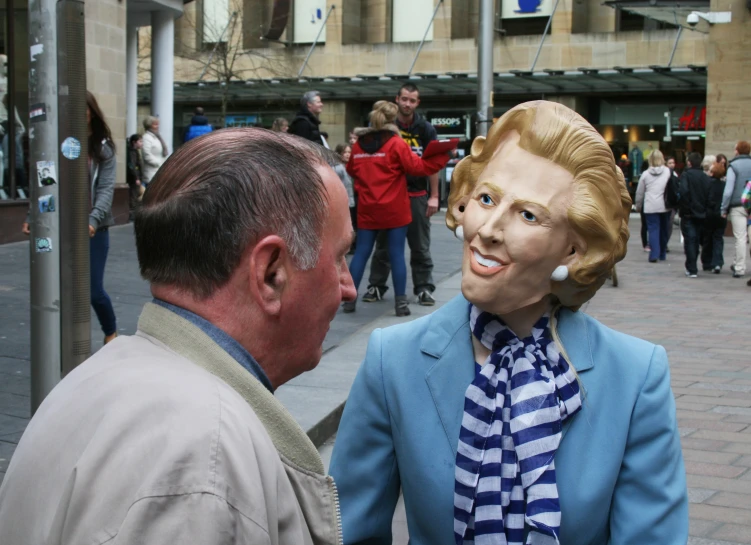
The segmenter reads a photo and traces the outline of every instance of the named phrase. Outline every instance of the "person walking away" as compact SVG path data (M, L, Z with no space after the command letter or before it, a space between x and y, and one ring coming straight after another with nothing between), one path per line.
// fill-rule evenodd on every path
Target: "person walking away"
M336 165L334 169L347 190L349 201L350 218L354 229L357 230L356 203L356 196L354 192L353 182L346 170L346 166L350 159L352 148L351 144L338 144L335 150L341 159L341 163ZM356 241L353 241L349 254L354 254Z
M159 132L159 118L152 116L144 118L143 124L145 131L143 135L143 142L141 151L144 165L143 175L141 181L146 188L157 171L166 160L169 155L169 150L166 143Z
M413 283L413 292L419 304L427 306L435 305L433 294L435 287L432 275L433 263L430 251L430 218L438 209L439 190L438 192L439 177L436 173L429 176L408 176L407 179L412 219L407 231L407 241L410 251L410 265ZM411 148L419 157L430 142L437 139L436 131L432 125L416 111L420 103L419 89L413 83L406 83L399 89L396 99L398 108L397 125L400 130L400 135ZM391 270L385 233L381 233L377 238L376 249L371 262L368 291L363 297L363 302L374 302L382 299L388 288L387 281Z
M648 161L649 167L640 177L636 192L636 206L638 210L643 210L648 232L648 245L650 249L648 261L652 263L666 259L670 212L665 206L664 198L665 188L671 177L671 170L664 165L664 156L658 149L649 154Z
M747 183L751 178L751 144L747 141L738 141L735 147L735 158L730 161L726 177L726 183L722 203L722 216L730 221L735 241L735 254L731 270L735 279L745 276L746 268L747 236L749 215L741 202L741 196Z
M324 107L319 91L308 91L302 97L300 102L301 108L292 122L289 127L289 133L303 138L328 148L328 146L320 131L320 115Z
M133 221L133 214L138 201L143 193L144 188L141 181L143 176L143 162L140 153L143 143L141 134L134 134L129 137L128 142L126 180L129 187L129 221Z
M369 117L370 127L358 130L358 142L353 146L352 155L347 165L347 171L355 181L355 191L358 197L357 208L357 240L355 254L350 264L350 268L355 286L359 287L367 261L371 255L378 231L385 231L394 279L396 316L406 316L410 314L406 292L406 264L404 258L404 248L408 230L412 217L405 174L417 176L427 176L439 171L449 161L448 153L423 159L414 154L407 143L400 138L399 129L394 123L398 112L396 104L385 101L377 101ZM344 304L343 312L355 312L355 300Z
M691 152L688 156L688 168L684 170L679 182L680 199L679 208L681 219L681 231L684 238L684 249L686 258L685 265L685 273L687 277L694 278L698 277L697 261L699 254L699 246L705 219L711 181L701 168L702 156L696 152Z
M209 133L213 131L213 127L209 123L208 119L204 114L204 109L200 106L195 108L195 112L188 127L187 127L184 135L183 142L187 142L193 139Z
M283 132L285 133L289 131L289 123L287 119L282 117L274 119L271 129L274 132Z
M718 155L717 161L709 167L708 174L711 180L707 208L707 216L703 233L701 248L701 260L704 271L711 271L715 274L720 274L724 261L723 253L724 249L724 234L727 222L726 218L722 218L721 209L722 199L726 182L725 177L725 168Z
M60 544L334 545L342 542L337 489L312 442L274 395L276 388L319 364L325 335L342 302L357 296L344 258L352 236L345 191L330 165L337 161L331 152L296 138L264 130L241 128L216 131L181 147L158 172L136 213L134 228L140 273L149 283L153 299L144 306L135 336L120 337L66 375L41 404L24 433L0 486L0 525L3 545Z
M669 206L666 201L666 206L670 213L670 219L668 229L668 237L666 249L666 253L670 253L669 242L672 236L675 218L678 208ZM666 157L666 165L672 174L669 183L678 184L680 177L676 171L676 161L674 157Z

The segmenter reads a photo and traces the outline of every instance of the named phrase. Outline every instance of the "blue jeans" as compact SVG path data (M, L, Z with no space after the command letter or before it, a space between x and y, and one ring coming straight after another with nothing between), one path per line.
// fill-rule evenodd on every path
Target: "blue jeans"
M109 247L109 234L108 230L98 230L95 235L90 240L90 290L91 302L101 326L102 330L106 336L113 334L117 331L115 314L110 298L104 289L103 283L104 273Z
M660 260L665 260L667 247L669 227L671 212L666 212L662 213L645 213L648 235L648 239L650 248L649 261Z
M387 248L392 270L395 294L397 296L402 296L406 294L406 287L407 273L404 255L406 238L408 226L386 230ZM358 229L357 236L355 254L350 264L350 271L356 288L358 288L363 276L367 261L372 253L378 231L376 230Z

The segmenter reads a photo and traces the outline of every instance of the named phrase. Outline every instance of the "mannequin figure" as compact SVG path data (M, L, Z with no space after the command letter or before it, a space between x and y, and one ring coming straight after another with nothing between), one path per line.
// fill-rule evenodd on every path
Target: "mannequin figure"
M486 138L478 137L454 173L446 223L463 242L462 294L424 319L374 332L345 409L334 450L331 472L339 487L345 543L391 543L391 523L400 488L403 493L411 544L422 545L477 543L596 545L611 543L653 543L685 545L688 533L687 489L665 349L609 329L577 309L599 290L613 266L625 256L631 200L607 143L582 117L560 104L538 101L519 105L500 117Z

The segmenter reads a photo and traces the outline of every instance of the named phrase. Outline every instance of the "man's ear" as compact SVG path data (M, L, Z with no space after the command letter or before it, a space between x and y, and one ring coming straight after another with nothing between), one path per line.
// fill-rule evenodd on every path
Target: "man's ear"
M270 315L278 315L281 309L281 301L283 293L289 282L289 268L292 264L287 246L283 239L276 235L270 235L260 240L252 249L249 258L250 274L249 272L250 291L258 306Z

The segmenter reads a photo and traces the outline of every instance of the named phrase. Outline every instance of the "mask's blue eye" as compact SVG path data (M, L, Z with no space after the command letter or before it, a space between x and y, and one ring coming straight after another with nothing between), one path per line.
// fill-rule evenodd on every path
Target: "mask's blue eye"
M537 218L536 217L535 215L530 212L525 210L521 213L523 218L527 221L531 222L535 222Z
M480 201L482 204L490 206L494 204L494 203L491 197L487 194L482 194L480 197Z

